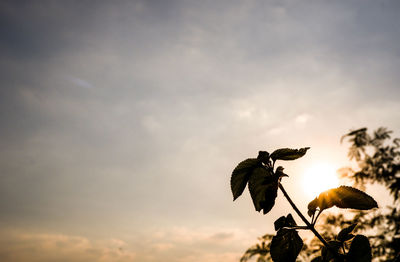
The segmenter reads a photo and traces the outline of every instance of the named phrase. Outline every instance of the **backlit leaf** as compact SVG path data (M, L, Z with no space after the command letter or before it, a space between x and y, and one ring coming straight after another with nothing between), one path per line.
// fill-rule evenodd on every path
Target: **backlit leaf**
M262 209L264 214L268 213L272 208L274 206L277 195L278 185L278 178L269 171L264 167L258 167L254 169L254 170L249 179L248 185L249 189L256 211L261 211Z
M336 198L335 205L340 208L349 208L361 210L368 210L373 208L378 207L377 202L370 196L362 191L352 187L346 186L341 186L334 190L333 194Z
M302 249L303 242L299 235L297 231L293 229L289 229L281 228L277 233L277 235L273 237L270 248L271 256L274 262L295 262L297 257Z
M315 199L310 202L309 201L308 208L308 215L311 217L315 213L318 206L318 198L316 197Z
M370 196L362 191L352 187L346 186L341 186L337 188L330 189L321 193L317 198L310 202L308 208L309 208L308 213L311 214L315 212L316 206L321 210L327 209L331 207L336 206L340 208L348 208L362 210L366 210L374 208L378 206L375 200Z
M305 155L309 147L305 147L305 148L296 149L284 148L275 150L270 156L270 157L273 161L280 160L294 160L299 158Z
M253 170L256 166L260 165L260 161L257 159L250 158L243 161L239 163L232 173L230 182L232 194L233 194L233 200L237 199L243 192L246 186L250 176Z

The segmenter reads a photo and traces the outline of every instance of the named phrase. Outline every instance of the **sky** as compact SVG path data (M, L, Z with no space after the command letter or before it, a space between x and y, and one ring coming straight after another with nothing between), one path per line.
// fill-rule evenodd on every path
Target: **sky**
M229 183L233 168L244 159L257 156L259 150L271 151L281 147L312 147L302 159L283 164L289 177L282 182L304 212L310 198L300 186L305 168L321 162L329 163L337 168L348 165L346 142L340 145L340 137L351 129L387 127L399 136L400 126L399 82L400 54L400 2L393 0L361 1L190 1L123 0L117 1L0 1L0 261L171 261L233 262L264 233L272 233L275 219L292 211L280 193L274 210L265 216L256 212L247 193L233 203Z

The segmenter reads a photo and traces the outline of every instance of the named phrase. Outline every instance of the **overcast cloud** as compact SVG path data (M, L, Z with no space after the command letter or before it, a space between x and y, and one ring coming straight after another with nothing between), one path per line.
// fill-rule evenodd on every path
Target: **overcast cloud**
M61 261L57 254L69 261L158 261L162 257L172 261L237 261L243 251L259 237L273 228L269 225L288 205L278 199L279 208L265 216L255 213L247 195L233 204L229 186L229 176L236 163L257 154L260 149L271 150L277 147L312 146L307 158L289 164L287 171L300 173L306 165L321 159L328 159L338 166L346 164L346 145L339 145L340 136L352 128L386 126L398 133L400 129L399 81L400 55L400 5L398 1L168 1L1 1L0 6L0 224L3 234L1 241L14 240L0 248L0 260L5 261L25 261L33 251L42 255L34 261ZM295 187L300 179L294 175L288 186L300 203L307 203L306 196ZM42 244L58 241L61 245Z

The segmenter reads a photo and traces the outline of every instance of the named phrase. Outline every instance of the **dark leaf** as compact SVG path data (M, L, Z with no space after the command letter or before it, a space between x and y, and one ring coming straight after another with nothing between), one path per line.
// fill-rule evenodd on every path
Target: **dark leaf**
M280 160L294 160L299 158L305 155L309 147L305 147L305 148L296 149L284 148L275 150L270 156L270 157L273 161Z
M321 255L323 259L323 261L331 261L331 260L336 258L337 256L334 255L329 249L324 246L323 246L321 250ZM339 254L339 250L342 245L341 242L337 241L329 241L328 243L331 248L338 254Z
M286 225L284 226L297 226L297 225L292 215L289 213L286 218Z
M351 136L357 134L357 133L361 133L367 131L367 128L359 128L361 129L354 130L347 134L347 136Z
M284 177L288 177L288 175L283 172L284 168L282 166L278 166L275 172L276 176L280 177L278 178Z
M355 235L350 233L350 234L347 235L347 239L345 241L349 240L355 237Z
M271 256L274 262L295 262L297 257L302 249L303 243L302 239L299 236L296 230L290 229L285 229L283 228L278 231L276 236L274 236L272 240L270 250L271 248Z
M349 208L361 210L366 210L374 208L378 206L375 200L370 196L362 191L352 187L346 186L341 186L337 188L330 189L321 193L318 197L316 202L312 202L316 200L315 199L309 203L310 208L309 209L310 212L317 202L318 207L322 210L335 206L342 208Z
M293 218L291 214L290 213L285 217L286 216L282 216L275 221L274 224L275 230L277 231L282 228L285 227L292 227L297 225Z
M343 139L348 136L352 136L358 133L362 133L367 131L367 128L362 128L357 130L351 131L347 134L343 135L340 141L342 144Z
M353 240L350 247L349 251L347 255L348 257L348 261L357 262L370 262L372 259L371 249L369 241L367 237L363 235L356 235Z
M337 239L341 242L347 241L348 240L355 236L352 234L351 233L354 229L357 224L355 223L351 225L350 226L345 228L340 231L337 237Z
M259 151L259 153L257 159L261 161L262 163L267 164L269 163L269 158L270 160L269 153L266 151Z
M245 188L251 174L254 168L260 165L260 161L257 159L246 159L238 164L236 168L233 170L230 182L231 186L231 190L233 195L234 200L238 198L243 192Z
M277 219L274 223L274 227L276 231L277 231L283 227L284 227L286 222L286 218L285 216L281 216L281 217Z
M268 213L272 208L274 206L277 195L278 185L278 178L275 176L268 170L264 167L258 167L254 169L254 170L249 180L248 185L249 189L256 211L261 211L262 209L264 214Z
M346 186L341 186L333 191L333 195L336 197L335 201L335 205L340 208L349 208L361 210L368 210L373 208L378 207L377 202L370 196L362 191L352 187Z
M308 214L310 217L313 216L316 211L316 210L318 206L318 198L316 197L315 199L311 201L308 205Z

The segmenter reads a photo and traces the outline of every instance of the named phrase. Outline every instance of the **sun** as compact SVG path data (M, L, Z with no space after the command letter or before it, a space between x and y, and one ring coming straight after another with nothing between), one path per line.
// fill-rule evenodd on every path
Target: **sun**
M339 182L338 178L336 174L336 169L333 165L326 163L320 163L312 166L305 171L303 178L303 189L307 195L311 198L315 198L322 192L331 188L339 187Z

